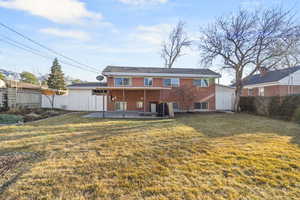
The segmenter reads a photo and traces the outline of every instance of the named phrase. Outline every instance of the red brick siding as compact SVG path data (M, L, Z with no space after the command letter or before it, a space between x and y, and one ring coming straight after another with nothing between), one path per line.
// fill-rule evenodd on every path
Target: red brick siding
M180 79L180 87L189 87L191 92L195 95L195 99L189 104L193 106L194 102L208 102L209 106L209 110L215 110L215 85L214 80L211 80L210 84L208 88L204 88L193 86L193 79ZM147 90L146 93L146 102L145 106L147 111L149 111L149 106L150 102L155 102L159 103L164 102L177 102L181 108L180 96L179 98L178 88L173 88L170 90L153 91ZM125 90L125 99L124 99L127 103L127 110L144 110L137 108L137 101L144 101L144 90ZM116 97L115 101L123 101L123 90L113 90L109 92L108 98L112 97ZM132 80L132 87L144 87L144 77L133 77ZM163 87L163 78L153 78L153 87ZM110 100L109 98L108 103L108 110L112 111L115 110L115 103ZM114 86L114 80L112 77L108 77L107 82L110 87Z
M272 86L268 86L264 87L264 96L285 96L289 95L289 86L283 85L274 85ZM296 94L300 94L300 86L293 86L293 92ZM244 88L243 91L242 96L248 96L248 89ZM252 96L258 96L258 87L256 88L254 88L254 95Z

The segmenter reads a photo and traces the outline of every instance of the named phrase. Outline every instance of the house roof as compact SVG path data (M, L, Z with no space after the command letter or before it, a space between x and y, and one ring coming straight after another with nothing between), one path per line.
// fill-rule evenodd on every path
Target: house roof
M274 82L278 81L295 72L299 70L300 70L300 66L296 66L296 67L289 68L278 70L273 70L268 72L264 75L259 74L253 75L244 79L244 85L248 85L261 84L265 83Z
M10 81L6 81L7 87L14 88L30 89L41 89L41 86L39 85L32 84L23 82L15 81L14 81L8 80Z
M85 82L83 83L77 83L66 86L69 87L75 87L82 88L89 87L87 88L92 87L100 87L107 86L107 83L105 82Z
M107 66L103 71L104 76L105 75L114 74L120 73L121 74L129 73L127 74L158 74L156 75L163 74L176 74L195 75L211 76L216 77L220 77L220 74L217 73L209 69L203 68L170 68L150 67L135 67L111 66Z

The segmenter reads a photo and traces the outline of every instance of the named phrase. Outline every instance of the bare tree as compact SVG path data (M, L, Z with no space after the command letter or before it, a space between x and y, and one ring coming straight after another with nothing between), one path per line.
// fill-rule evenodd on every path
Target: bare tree
M235 77L236 96L235 105L235 110L238 111L240 98L243 88L243 81L250 76L262 69L269 69L278 67L282 62L285 56L289 56L293 45L300 41L300 31L299 26L296 22L294 17L290 11L285 11L280 8L274 8L257 11L238 10L238 14L219 18L213 23L201 30L201 35L199 49L202 55L202 62L206 64L210 64L215 60L219 58L223 61L223 68L231 69L234 73Z
M178 58L184 55L183 53L183 49L192 45L192 41L189 38L184 30L185 24L185 23L181 21L180 20L174 29L173 29L169 35L168 40L164 41L162 45L162 49L161 56L162 57L164 61L165 67L170 68L172 68L173 65L177 59Z
M193 103L191 102L195 102L197 98L197 92L195 89L195 87L184 84L177 88L173 90L172 91L170 96L173 97L175 98L173 99L177 99L180 106L180 109L184 111L188 111L188 112L192 110L193 108Z

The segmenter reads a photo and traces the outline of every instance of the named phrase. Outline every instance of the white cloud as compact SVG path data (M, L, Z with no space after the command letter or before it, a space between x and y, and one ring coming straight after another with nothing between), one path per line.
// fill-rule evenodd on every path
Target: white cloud
M245 0L241 2L241 6L245 9L256 9L262 6L263 2L263 0Z
M139 5L137 6L148 4L159 4L166 3L169 1L167 0L118 0L119 2L131 5Z
M9 0L11 1L5 0L0 0L0 7L8 8L13 9L20 10L28 12L33 15L43 17L57 23L79 23L83 19L102 19L102 14L92 12L86 9L85 3L81 2L78 0Z
M65 37L70 38L82 40L89 40L90 38L89 34L85 32L77 30L65 30L53 28L44 28L46 29L41 29L40 32L47 34L53 35L61 37Z
M131 36L135 39L146 42L153 45L161 45L161 44L166 37L168 35L172 28L172 25L168 24L157 24L159 25L147 26L139 26L136 28L136 32Z

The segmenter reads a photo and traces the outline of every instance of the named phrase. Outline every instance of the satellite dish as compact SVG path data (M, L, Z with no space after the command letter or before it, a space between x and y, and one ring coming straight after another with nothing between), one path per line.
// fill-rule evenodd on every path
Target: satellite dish
M102 81L104 78L104 76L100 75L95 78L99 81Z

